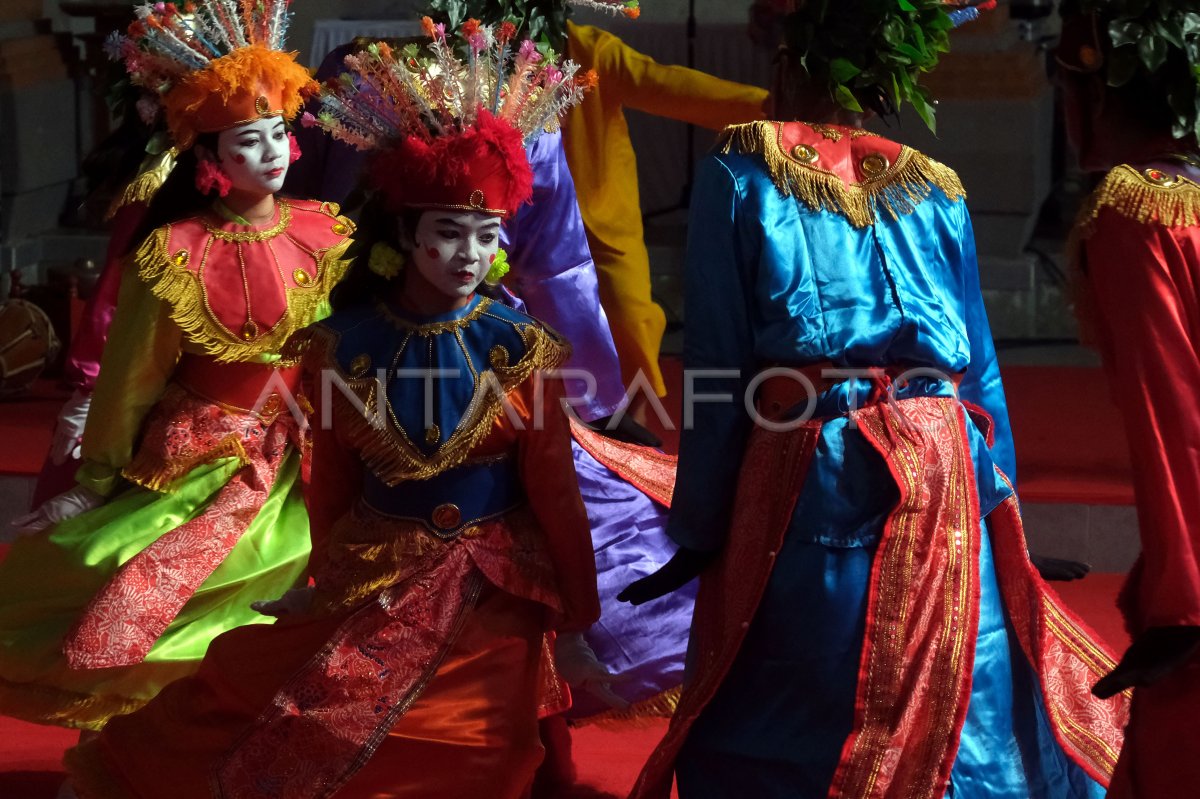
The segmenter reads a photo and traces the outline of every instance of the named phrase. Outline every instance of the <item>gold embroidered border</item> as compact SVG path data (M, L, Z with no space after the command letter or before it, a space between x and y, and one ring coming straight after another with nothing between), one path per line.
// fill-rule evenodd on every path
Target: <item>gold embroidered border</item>
M879 175L854 184L847 184L837 174L798 161L787 154L781 143L783 123L761 121L727 127L721 138L722 152L736 151L761 155L776 186L783 195L796 197L812 210L824 210L842 215L857 228L867 227L877 222L876 208L883 208L894 220L911 213L930 196L932 187L937 187L954 202L966 196L961 181L953 170L908 147L902 147L897 160Z
M494 301L486 297L482 297L474 309L461 318L431 323L417 323L407 319L395 313L382 302L377 303L377 310L398 329L409 330L418 336L427 337L449 332L459 331L483 316ZM487 314L498 319L503 318Z
M904 690L903 679L909 630L908 610L917 541L929 509L924 507L924 452L897 421L881 411L863 413L855 416L877 441L893 441L896 445L890 457L903 483L903 500L892 516L893 533L879 553L877 608L899 609L894 624L877 616L873 623L879 636L864 643L871 646L864 690L858 701L864 705L861 726L839 772L839 790L847 797L894 796L893 789L912 799L931 799L941 786L937 779L953 734L963 676L966 672L967 624L963 624L960 615L975 586L972 537L979 534L973 522L965 478L962 449L954 447L949 466L947 505L951 515L940 532L950 537L942 598L944 607L937 655L929 658L932 668L928 713L937 720L935 729L915 741L916 752L906 748L901 766L912 779L890 780L877 794L885 757L891 745ZM938 402L943 424L955 424L954 412L946 402Z
M152 233L139 248L134 257L140 278L149 285L152 293L169 305L171 318L180 328L188 340L197 344L217 361L225 362L250 360L264 353L279 352L292 334L310 324L327 310L329 293L345 274L351 262L343 257L351 242L348 237L332 248L312 252L318 264L316 277L309 286L285 287L287 309L277 324L267 333L247 342L224 327L209 308L200 276L183 265L174 264L168 247L171 225L166 225ZM204 249L205 259L214 238L209 238Z
M648 725L655 719L671 717L677 708L682 691L682 686L676 686L623 709L613 709L582 719L572 720L573 724L579 726L595 726L601 728L619 729L624 727Z
M1085 206L1083 217L1086 222L1092 222L1103 208L1111 208L1126 217L1144 224L1154 222L1169 227L1190 227L1200 225L1200 185L1183 176L1170 173L1168 183L1156 183L1147 178L1143 171L1129 165L1120 165L1111 170L1089 198Z
M491 432L494 419L503 409L504 395L530 377L536 371L556 368L570 356L570 346L539 326L502 320L515 327L525 342L526 352L516 364L509 366L495 366L482 372L476 382L474 395L456 428L432 456L426 457L413 443L399 424L385 398L386 413L382 418L376 413L378 384L374 377L352 377L343 372L333 355L338 335L326 329L319 329L313 333L313 356L336 369L339 376L365 410L361 412L341 391L333 395L333 411L349 443L357 449L366 467L387 485L395 485L403 481L428 479L466 461L473 449ZM494 375L501 391L496 391L496 382L483 379L488 374Z

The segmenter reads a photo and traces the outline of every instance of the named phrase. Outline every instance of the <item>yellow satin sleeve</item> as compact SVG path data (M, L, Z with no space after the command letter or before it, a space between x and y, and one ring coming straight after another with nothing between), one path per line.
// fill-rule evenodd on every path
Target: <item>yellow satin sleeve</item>
M113 320L103 354L82 443L83 464L75 476L79 483L103 495L109 495L117 485L121 469L129 463L144 419L160 397L170 378L181 353L182 331L171 319L168 305L153 295L148 285L138 278L135 265L130 262L125 267Z

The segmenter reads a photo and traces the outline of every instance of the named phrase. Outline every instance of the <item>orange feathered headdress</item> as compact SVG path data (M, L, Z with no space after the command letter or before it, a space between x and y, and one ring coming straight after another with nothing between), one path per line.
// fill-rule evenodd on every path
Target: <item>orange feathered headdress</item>
M181 150L190 147L199 133L220 131L265 117L282 116L289 118L299 112L305 93L317 88L306 69L295 61L296 53L281 52L290 14L287 10L290 0L201 0L187 3L182 10L171 2L138 7L138 19L129 27L128 34L110 43L110 54L123 60L134 83L155 93L166 114L166 123L176 146Z

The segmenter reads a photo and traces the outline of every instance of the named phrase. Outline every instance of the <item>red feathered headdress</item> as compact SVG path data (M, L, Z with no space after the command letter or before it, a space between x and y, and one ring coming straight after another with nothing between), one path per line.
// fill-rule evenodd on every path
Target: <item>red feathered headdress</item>
M373 151L369 179L393 214L411 208L479 211L507 218L532 196L532 176L525 147L557 123L559 116L595 84L594 72L577 76L578 64L547 59L531 41L514 42L515 26L506 23L494 29L471 19L464 24L457 43L448 40L444 29L426 18L422 21L431 41L423 53L414 45L398 53L381 42L345 59L348 72L322 88L322 110L316 115L304 114L303 124L320 126L337 139L364 151Z
M486 110L480 110L474 124L461 132L450 133L430 139L409 135L392 147L378 151L371 160L370 180L383 196L389 211L396 214L405 209L439 209L477 211L507 218L532 197L532 171L528 163L521 133Z

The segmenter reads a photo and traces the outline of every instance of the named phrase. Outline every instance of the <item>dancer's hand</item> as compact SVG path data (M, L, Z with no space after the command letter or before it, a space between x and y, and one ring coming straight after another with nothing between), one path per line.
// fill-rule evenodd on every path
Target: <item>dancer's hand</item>
M662 442L657 436L633 419L630 413L625 413L620 417L615 425L611 424L612 416L601 418L585 424L591 429L615 440L642 446L657 447L661 446Z
M670 593L682 587L701 573L716 558L717 552L703 552L681 547L671 559L655 572L632 583L618 594L617 600L639 605Z
M628 680L628 675L613 674L604 664L600 663L595 653L581 633L561 633L556 637L555 648L555 662L559 671L573 690L582 690L591 694L615 709L624 709L630 706L628 702L612 691L611 684Z
M80 456L80 447L87 418L90 409L91 395L77 389L59 411L50 450L51 461L56 466L60 466L69 459L79 460Z
M288 616L302 615L310 610L315 589L311 586L290 589L281 597L274 600L262 600L251 602L250 608L261 614L278 618Z
M1071 581L1083 578L1090 572L1091 566L1085 563L1073 560L1054 558L1039 555L1030 552L1030 560L1043 579L1049 581Z
M93 509L103 504L105 497L82 485L77 485L71 489L48 500L33 512L17 518L10 523L8 538L28 536Z
M1095 684L1091 692L1098 697L1106 699L1128 688L1145 687L1159 680L1184 664L1200 651L1200 627L1194 626L1151 627L1135 639L1115 669Z

